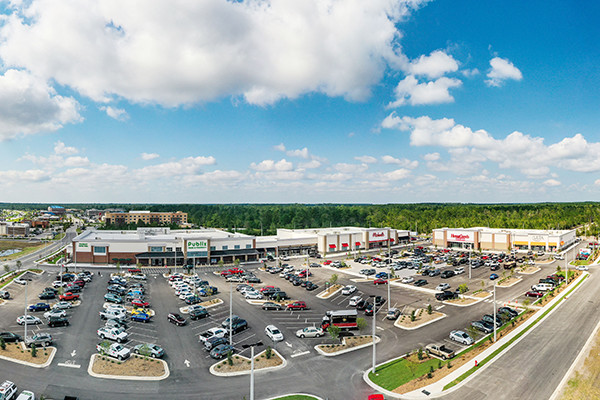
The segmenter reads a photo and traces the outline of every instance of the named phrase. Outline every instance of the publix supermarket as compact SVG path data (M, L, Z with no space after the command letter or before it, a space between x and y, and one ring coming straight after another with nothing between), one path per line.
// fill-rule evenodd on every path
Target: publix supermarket
M290 255L324 255L382 248L410 241L410 232L386 228L338 227L332 228L298 229L278 229L275 236L254 236L241 233L232 233L216 229L171 230L167 228L139 228L135 231L119 231L88 229L77 236L67 248L68 256L76 263L109 264L119 263L125 265L140 264L146 266L174 266L215 264L221 262L230 263L236 260L245 261L256 261L270 253L275 256Z

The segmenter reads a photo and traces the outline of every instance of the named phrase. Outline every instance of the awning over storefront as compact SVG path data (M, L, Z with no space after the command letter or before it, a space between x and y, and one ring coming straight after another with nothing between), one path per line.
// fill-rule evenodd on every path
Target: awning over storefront
M342 243L342 247L348 247L348 243Z
M331 244L330 243L329 248L333 248L331 249L336 248L336 245L335 244Z
M183 258L184 256L183 252L178 251L176 252L147 252L136 254L135 257L139 259L142 258L161 258L159 259L168 258Z
M361 242L355 242L356 247L357 246L361 246Z

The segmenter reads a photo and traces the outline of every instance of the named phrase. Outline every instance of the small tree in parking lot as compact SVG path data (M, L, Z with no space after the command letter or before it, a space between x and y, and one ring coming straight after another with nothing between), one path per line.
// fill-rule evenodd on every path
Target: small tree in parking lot
M329 282L332 286L333 285L337 282L338 278L338 275L336 274L332 274L330 279Z
M465 284L460 284L458 288L460 293L462 294L466 293L469 289L467 285Z
M357 326L359 330L359 331L363 331L367 326L367 323L365 319L363 318L357 318Z
M336 341L339 337L341 330L341 328L337 326L333 325L330 325L327 329L327 331L332 339Z
M415 314L415 310L412 310L410 318L412 323L413 322L414 322L416 318Z
M140 354L147 357L151 355L151 351L149 346L147 345L149 344L143 344L139 349L139 354Z
M2 350L6 350L6 344L5 339L0 337L0 347Z
M37 348L35 343L34 342L31 346L31 356L35 358L36 356L37 358Z
M267 346L266 350L265 351L265 355L266 359L270 359L272 356L272 350L270 346Z
M430 304L428 304L427 308L427 312L430 316L432 313L432 305Z
M234 365L233 364L232 351L229 351L227 354L227 361L230 366Z

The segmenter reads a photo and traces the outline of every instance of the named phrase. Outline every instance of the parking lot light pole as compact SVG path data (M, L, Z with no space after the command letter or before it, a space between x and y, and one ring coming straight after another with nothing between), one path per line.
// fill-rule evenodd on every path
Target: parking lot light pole
M242 347L246 350L249 346L251 349L251 372L250 377L251 375L250 382L250 400L254 400L254 348L257 346L261 346L264 344L261 342L255 342L257 343L247 344L243 344Z
M25 314L24 325L24 341L27 337L27 313L28 309L27 300L27 289L28 283L26 280L25 287L25 311L24 316Z
M230 299L229 318L229 343L231 346L233 341L232 336L232 297L232 282L230 282Z
M373 298L373 312L372 333L373 344L372 361L372 373L375 374L376 372L376 343L375 339L376 329L376 310L375 301L376 295L371 295L367 297Z
M388 275L387 284L388 288L387 292L388 296L388 311L390 310L391 306L391 287L390 289L391 284L392 268L390 263L389 277Z
M496 323L497 319L496 310L496 280L494 280L493 303L494 329L494 344L496 341L496 327L497 327Z

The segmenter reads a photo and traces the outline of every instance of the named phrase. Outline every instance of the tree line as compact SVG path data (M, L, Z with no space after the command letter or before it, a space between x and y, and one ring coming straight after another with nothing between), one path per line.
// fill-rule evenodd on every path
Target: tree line
M66 208L84 209L91 208L103 209L110 208L122 208L126 210L146 210L156 212L184 211L188 213L188 221L198 226L218 228L255 235L271 235L276 233L277 228L299 229L342 226L381 227L388 226L394 228L429 233L435 228L450 227L474 227L546 229L569 229L582 226L582 234L587 227L587 234L598 235L598 226L595 222L600 220L600 202L578 202L573 203L495 204L465 204L445 203L393 204L376 205L370 204L61 204ZM45 209L49 204L22 204L0 203L0 208L13 209ZM140 224L132 224L127 227L112 225L111 229L135 229Z

